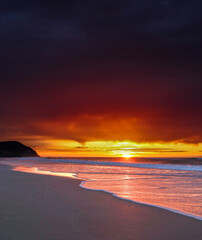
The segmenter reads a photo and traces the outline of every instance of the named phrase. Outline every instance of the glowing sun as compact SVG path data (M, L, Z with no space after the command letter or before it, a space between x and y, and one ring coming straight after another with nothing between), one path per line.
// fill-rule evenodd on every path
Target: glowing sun
M128 153L126 153L122 155L124 158L128 159L132 157L132 155Z

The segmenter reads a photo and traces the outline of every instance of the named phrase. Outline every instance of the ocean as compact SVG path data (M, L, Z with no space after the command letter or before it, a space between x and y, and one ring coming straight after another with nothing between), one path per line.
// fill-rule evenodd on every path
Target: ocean
M23 171L43 174L47 174L78 178L82 180L80 187L92 190L110 192L116 197L161 208L201 220L202 220L202 159L162 158L132 158L128 159L120 158L15 158L7 160L5 158L1 163L13 166L16 171Z

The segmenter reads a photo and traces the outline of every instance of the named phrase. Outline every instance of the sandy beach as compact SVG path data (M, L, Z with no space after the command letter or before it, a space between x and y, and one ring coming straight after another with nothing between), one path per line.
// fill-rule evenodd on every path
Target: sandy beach
M201 239L202 233L202 222L188 217L170 212L162 209L134 203L116 198L107 193L86 190L79 187L79 180L62 177L32 174L13 171L8 166L0 165L0 240L80 240L154 240L197 240Z

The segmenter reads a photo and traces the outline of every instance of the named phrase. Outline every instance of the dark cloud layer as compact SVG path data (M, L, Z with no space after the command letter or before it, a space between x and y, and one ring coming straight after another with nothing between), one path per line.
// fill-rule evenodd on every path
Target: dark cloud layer
M0 3L1 78L0 98L1 106L0 130L6 138L17 135L33 134L84 140L96 138L103 139L131 139L141 141L170 141L177 140L190 142L202 142L202 114L201 110L202 96L201 62L202 18L201 11L202 5L201 1L174 1L170 0L140 1L80 1L37 1L9 0ZM114 128L110 122L117 120ZM123 134L118 134L121 125ZM74 121L75 127L70 127ZM55 130L51 129L54 125Z

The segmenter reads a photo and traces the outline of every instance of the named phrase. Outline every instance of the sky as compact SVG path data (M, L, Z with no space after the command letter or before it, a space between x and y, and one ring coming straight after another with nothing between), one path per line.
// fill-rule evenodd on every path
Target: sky
M55 1L33 0L8 0L0 2L0 45L1 51L0 66L0 141L9 140L18 140L34 148L43 156L188 156L202 156L202 113L201 109L202 97L201 61L202 47L202 2L198 0L140 0L130 0L118 1L104 0L100 1L86 0Z

